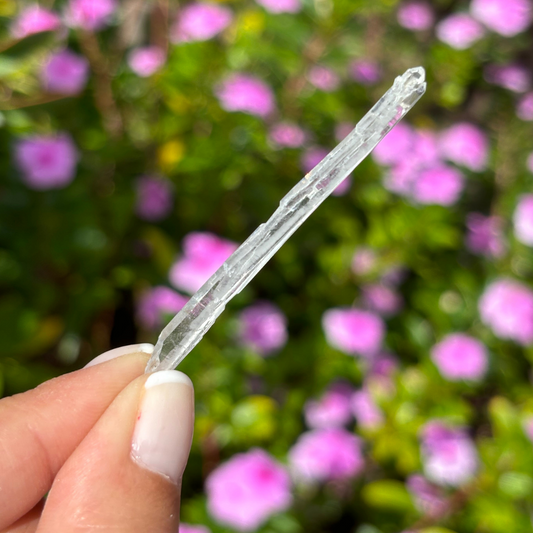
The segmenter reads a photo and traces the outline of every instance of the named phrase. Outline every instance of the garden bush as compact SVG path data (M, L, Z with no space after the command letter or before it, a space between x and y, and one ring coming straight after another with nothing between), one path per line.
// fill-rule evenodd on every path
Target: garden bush
M532 1L528 0L406 0L248 0L181 2L170 0L48 0L40 3L0 1L0 291L0 388L4 396L24 391L56 375L77 369L108 348L136 342L155 342L162 327L251 232L272 213L285 193L342 139L402 72L419 64L426 69L429 90L413 110L295 234L225 312L180 367L196 384L196 427L190 461L183 480L182 533L229 531L399 533L533 532L533 397L531 390L533 327L533 168Z

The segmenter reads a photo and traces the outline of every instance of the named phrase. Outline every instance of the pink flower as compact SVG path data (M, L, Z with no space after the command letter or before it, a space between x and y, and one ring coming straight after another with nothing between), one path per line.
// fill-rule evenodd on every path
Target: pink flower
M523 429L526 436L533 444L533 416L528 416L530 417L527 417L523 424Z
M184 42L203 41L211 39L229 26L234 18L231 10L225 7L210 3L197 2L186 5L181 11L179 17L174 24L170 31L172 42L177 43Z
M333 92L340 86L340 78L332 69L321 66L314 66L309 70L307 77L310 83L319 89L325 92Z
M466 238L466 246L472 253L496 258L502 256L505 252L506 246L502 230L503 220L495 216L487 216L477 213L469 213L467 217L467 226L468 232Z
M432 166L440 161L440 153L438 139L437 135L434 131L426 129L417 129L414 133L414 137L412 137L412 157L415 161L417 165L424 166Z
M424 2L416 1L409 1L400 5L397 14L398 23L404 28L415 31L421 31L428 30L433 25L434 19L434 14L430 5Z
M341 384L336 384L329 388L319 400L311 400L306 403L304 407L305 420L308 427L315 429L322 428L342 427L348 423L352 419L350 404L351 387Z
M334 190L331 194L333 195L331 196L342 196L348 193L352 184L352 176L350 175L342 181Z
M268 11L275 14L284 13L295 13L301 11L301 0L256 0L257 3L263 7Z
M441 488L428 482L423 476L417 474L410 476L407 480L406 485L409 491L413 495L416 506L420 512L431 515L438 513L443 510L446 503L445 496Z
M309 148L302 154L301 161L301 166L303 171L307 173L309 172L323 160L329 153L327 149L319 146L314 146Z
M514 231L517 240L529 246L533 246L533 194L527 194L521 196L513 215Z
M516 109L516 113L517 117L524 121L533 121L533 92L529 92L520 99Z
M425 170L420 173L413 185L412 198L420 204L434 204L448 206L452 205L458 201L464 186L463 176L457 169L442 165Z
M162 49L156 46L147 46L134 49L128 54L128 64L134 73L141 77L148 77L161 69L166 60L166 54Z
M380 408L377 406L368 390L363 389L352 394L351 405L352 412L357 422L359 427L370 430L377 429L383 424L384 420L383 414Z
M529 0L472 0L470 7L470 11L473 17L484 24L488 28L504 36L508 37L513 36L525 30L529 25L531 21L531 5Z
M82 56L76 54L68 50L64 50L53 54L49 57L42 70L41 75L42 83L46 91L52 93L72 95L79 93L83 90L86 84L89 73L89 65L87 60Z
M431 357L443 377L451 381L458 381L462 380L477 381L481 380L487 371L488 363L488 359L485 347L481 342L474 338L464 334L457 333L448 335L431 349Z
M14 38L21 39L33 34L48 31L52 31L57 30L60 26L60 19L58 15L53 12L38 5L30 5L23 9L18 16L11 27L11 33Z
M440 21L436 27L436 35L439 40L458 50L463 50L468 48L484 36L485 30L477 21L467 14L463 13L457 13L449 16Z
M352 132L355 127L355 124L351 122L342 122L337 124L335 128L335 138L337 142L341 142L343 140Z
M415 140L414 131L408 124L401 122L396 125L376 147L372 152L372 156L375 161L382 165L390 165L398 163L404 159L409 158L411 148Z
M280 349L286 344L288 338L286 317L278 307L268 302L258 302L244 309L240 315L240 319L239 336L241 344L248 347L262 355L267 356Z
M487 166L488 158L488 142L485 133L477 127L469 123L464 122L453 125L443 132L440 139L440 149L443 157L459 165L464 166L473 171L478 172L485 170Z
M263 524L269 517L288 508L292 504L291 485L289 476L285 468L264 451L260 449L253 449L249 452L237 454L209 474L205 484L208 511L217 521L240 531L253 531Z
M396 291L386 285L380 283L376 283L363 286L363 299L366 306L369 310L376 312L384 316L392 316L398 313L403 306L403 299Z
M309 431L301 435L296 443L289 451L289 461L291 469L296 478L304 482L315 482L351 478L360 474L364 467L364 461L362 453L360 440L350 432L342 428L327 428Z
M388 190L397 194L405 196L410 196L415 182L419 176L422 169L418 160L414 156L397 163L385 173L383 183L384 187Z
M74 179L78 157L78 152L69 134L62 133L55 136L33 136L19 141L16 147L16 160L23 173L23 179L30 188L38 190L61 188L67 185Z
M154 330L160 328L164 324L166 316L173 316L178 313L187 302L188 299L168 287L162 286L156 286L143 293L139 300L137 308L137 318L140 324L145 328L150 330Z
M216 93L222 108L231 112L239 111L254 115L261 117L265 117L275 110L275 106L274 95L269 87L261 80L252 76L237 73L232 75L224 80L217 88Z
M179 526L179 530L178 533L211 533L210 529L202 525L196 525L188 524L181 522Z
M368 357L378 352L382 343L385 331L385 327L381 318L373 313L356 309L346 308L334 308L325 312L322 319L322 324L326 337L327 342L330 346L350 355L359 354Z
M523 93L530 87L530 76L528 71L524 67L517 65L488 65L485 69L484 74L485 80L490 83L494 84L518 93Z
M381 80L382 74L380 66L375 62L369 60L361 59L360 60L356 60L351 63L349 69L351 77L357 82L363 85L373 85Z
M426 477L438 485L457 487L464 484L473 478L478 468L478 455L473 442L461 429L448 427L438 421L431 421L424 426L421 437L422 441L422 460Z
M376 253L371 248L367 247L359 247L354 253L351 263L351 268L353 273L360 276L363 276L373 270L374 267L377 260Z
M173 191L172 184L167 180L161 178L148 176L138 178L136 190L137 195L136 210L137 215L144 220L153 221L157 221L163 219L172 211L173 201Z
M478 304L481 320L490 327L496 336L505 339L511 339L522 345L529 345L533 340L533 291L528 287L516 281L510 279L500 278L488 286L480 299Z
M276 124L271 128L269 136L270 141L275 145L279 147L297 148L303 145L306 139L306 135L303 129L294 123L286 122L281 122Z
M74 27L79 27L86 30L91 31L99 30L105 27L109 22L117 7L116 0L70 0L68 5L66 18L69 26Z
M221 238L211 233L205 232L191 232L183 239L183 256L177 260L171 268L169 275L171 283L179 289L192 294L198 290L238 247L236 243Z

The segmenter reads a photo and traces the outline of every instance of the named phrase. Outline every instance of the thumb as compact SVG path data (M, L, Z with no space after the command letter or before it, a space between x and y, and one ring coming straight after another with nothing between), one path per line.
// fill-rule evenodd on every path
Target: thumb
M186 465L192 439L194 415L194 394L192 384L187 376L177 371L162 371L136 379L117 397L58 473L48 497L38 529L38 533L69 533L92 528L96 530L133 533L151 531L162 533L176 533L179 521L179 500L182 475Z

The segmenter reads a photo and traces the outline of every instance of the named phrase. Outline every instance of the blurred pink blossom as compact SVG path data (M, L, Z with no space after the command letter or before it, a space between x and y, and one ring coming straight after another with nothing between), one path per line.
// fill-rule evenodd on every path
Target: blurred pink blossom
M63 133L52 136L32 136L19 141L15 149L16 160L23 174L23 180L31 189L42 190L61 188L69 184L75 178L78 152L69 134Z
M427 423L423 428L421 436L422 444L422 460L426 477L431 481L439 485L457 487L463 485L473 478L478 468L478 455L474 444L462 429L448 427L439 421L435 420Z
M422 168L416 157L411 157L397 163L391 168L386 171L384 175L383 184L386 189L397 194L405 196L410 196L413 188L413 186L420 174Z
M178 533L211 533L210 529L202 525L197 525L189 524L181 522L179 526L179 530Z
M533 416L529 415L523 423L523 429L526 436L533 444Z
M525 30L529 25L531 21L531 4L529 0L472 0L470 7L470 11L473 17L484 24L489 29L507 37L511 37Z
M134 73L141 77L148 77L159 71L166 61L166 55L163 49L156 46L147 46L134 49L128 54L128 65Z
M428 204L450 206L457 202L461 194L464 187L464 181L461 172L454 168L444 165L434 167L424 170L420 173L413 185L412 196L414 200L421 204Z
M327 149L319 146L313 146L304 151L301 158L301 166L303 171L307 173L309 172L325 158L329 153Z
M337 124L335 128L335 138L337 142L341 142L343 140L352 132L355 127L355 124L351 122L342 122Z
M145 220L152 221L157 221L162 219L169 215L172 210L173 202L173 188L171 182L162 178L150 176L145 176L138 178L136 185L136 194L137 198L136 205L136 212L139 217Z
M350 432L342 428L327 428L313 430L302 434L296 443L289 451L289 462L291 470L297 480L304 482L316 482L349 478L357 476L364 467L361 442L357 437Z
M67 7L66 18L68 25L72 27L78 27L90 31L100 30L106 26L117 9L117 4L116 0L69 0Z
M486 134L478 127L466 122L457 123L450 127L441 134L439 145L443 157L459 165L464 166L473 171L479 172L486 169L488 161L488 151L489 147Z
M421 31L428 30L433 25L434 19L434 15L433 10L430 5L425 2L418 1L408 1L401 4L398 9L397 16L398 23L404 28L415 31Z
M325 92L331 92L336 90L340 84L340 79L333 69L322 66L313 66L307 74L308 81L317 88Z
M403 299L395 290L384 284L377 283L373 284L369 284L362 287L363 296L363 300L367 308L380 314L380 315L388 317L397 314L403 306Z
M418 129L414 131L414 135L412 138L412 154L410 154L417 164L422 166L429 165L434 165L440 161L440 154L438 138L437 134L433 130L425 129Z
M410 475L406 482L406 485L409 491L414 497L416 507L420 512L431 515L441 512L444 508L446 504L446 500L445 495L440 487L434 485L428 481L420 474Z
M73 95L82 91L86 85L89 73L89 64L85 57L79 55L74 53L69 50L62 50L49 56L41 72L41 78L43 86L47 92L60 94Z
M349 70L351 76L354 80L362 85L372 85L380 81L382 75L382 71L379 65L373 61L362 59L354 60L350 65Z
M302 7L301 4L301 0L256 0L257 3L263 7L268 11L275 14L284 13L295 13L300 11Z
M348 193L352 184L352 175L350 175L342 181L334 190L331 194L333 195L331 196L342 196Z
M533 121L533 92L529 92L522 97L519 101L517 105L516 111L516 115L522 120L527 121Z
M351 409L359 427L370 430L376 429L383 425L384 420L383 413L372 397L369 391L365 389L363 389L354 393L351 398Z
M431 357L443 377L451 381L469 380L470 381L478 381L482 379L486 373L488 366L488 358L485 346L478 340L465 334L458 333L445 336L442 340L431 349Z
M371 248L363 246L356 249L352 258L351 265L351 269L353 273L360 276L364 276L374 269L377 259L375 251Z
M181 10L178 18L172 26L170 31L171 41L175 43L185 42L202 41L209 40L221 32L229 26L234 18L231 10L225 7L211 3L199 2L195 2L188 4Z
M216 89L216 93L222 108L231 112L239 111L254 115L261 117L265 117L271 113L275 108L274 94L268 85L258 78L244 74L238 73L231 75L222 82Z
M496 336L505 339L511 339L522 345L530 345L533 341L533 291L527 286L519 282L510 279L500 278L488 286L478 302L481 319L486 325L490 327Z
M467 217L467 226L468 232L466 236L466 246L472 253L497 258L502 256L505 252L506 246L502 229L503 221L500 217L494 216L485 216L479 213L469 213Z
M408 124L401 122L396 125L376 147L372 152L372 156L375 161L382 165L390 165L398 163L404 159L409 158L412 145L414 141L414 131Z
M508 65L488 65L484 71L484 77L486 81L492 84L497 85L515 92L520 93L527 91L530 85L530 75L527 69L519 65L513 64Z
M234 455L227 461L210 473L205 482L205 488L207 496L207 507L210 514L219 522L239 531L253 531L257 529L271 516L287 509L292 504L291 485L289 476L285 468L262 449L253 449L248 452Z
M304 413L307 426L313 429L337 427L341 427L347 424L352 418L350 403L350 398L352 391L352 387L342 384L335 384L326 391L319 400L309 400L304 407Z
M482 25L466 13L457 13L449 16L440 21L436 27L436 35L439 40L458 50L463 50L468 48L484 36L485 31Z
M365 383L374 390L378 390L383 393L389 395L393 394L395 390L395 386L393 378L398 369L398 362L395 356L385 352L381 352L372 358L365 378Z
M517 240L529 246L533 246L533 194L527 194L521 196L515 210L513 215L514 231Z
M281 122L274 125L269 132L269 139L276 146L281 147L296 148L302 146L306 139L306 134L304 130L294 123L288 122Z
M151 330L155 330L161 327L164 323L164 319L166 315L173 316L186 304L188 299L170 288L163 286L156 286L144 292L140 298L137 307L137 318L140 324L145 328Z
M52 11L35 4L23 8L11 26L11 34L14 38L21 39L30 35L37 33L57 30L60 26L60 19L58 15Z
M240 322L239 329L239 337L241 344L250 348L263 356L269 355L283 347L286 343L288 338L287 327L287 320L285 316L279 308L269 302L257 302L242 311L239 318Z
M239 246L235 243L221 238L214 234L206 232L191 232L184 239L182 244L183 248L183 255L174 264L171 268L169 276L171 282L175 287L193 295Z
M322 324L326 337L327 342L330 346L350 355L360 354L368 357L378 352L381 346L385 332L385 327L381 318L376 314L366 311L350 308L334 308L325 312L322 319Z

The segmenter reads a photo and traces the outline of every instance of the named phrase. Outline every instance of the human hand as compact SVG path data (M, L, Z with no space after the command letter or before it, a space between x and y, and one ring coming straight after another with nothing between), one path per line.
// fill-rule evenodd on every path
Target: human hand
M106 352L94 360L85 368L49 381L30 391L0 400L0 533L68 533L92 530L100 532L176 533L178 529L181 478L189 454L194 422L194 396L192 384L187 376L178 371L166 371L143 375L152 345L134 345Z

